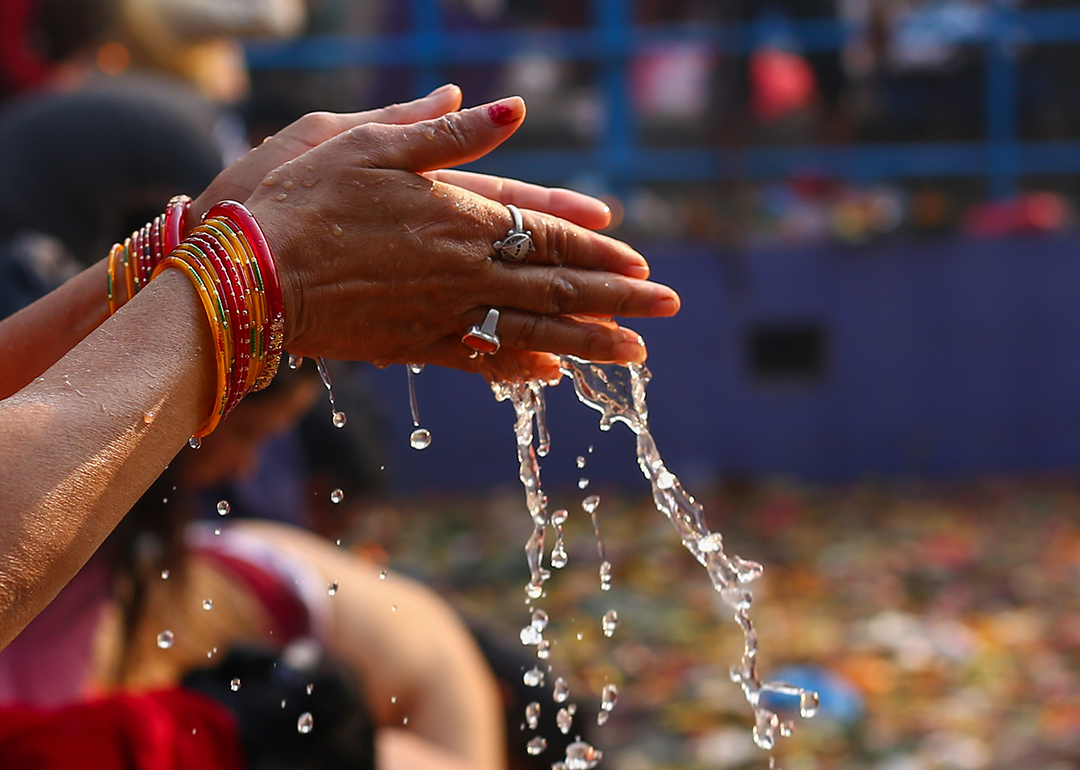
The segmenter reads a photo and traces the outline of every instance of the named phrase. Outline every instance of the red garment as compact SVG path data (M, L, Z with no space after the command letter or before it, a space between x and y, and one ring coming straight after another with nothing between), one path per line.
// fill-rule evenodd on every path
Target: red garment
M232 716L224 707L200 694L179 688L133 695L124 694L55 709L8 707L0 709L0 765L6 770L242 770L244 764L236 726Z

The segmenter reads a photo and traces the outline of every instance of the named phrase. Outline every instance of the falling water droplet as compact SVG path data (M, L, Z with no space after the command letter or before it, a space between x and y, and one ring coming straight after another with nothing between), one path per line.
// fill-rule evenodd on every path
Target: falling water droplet
M379 579L381 580L385 580L387 576L387 572L385 570L381 571L380 570Z
M800 715L805 718L811 718L815 716L820 706L820 699L818 693L813 691L803 691L800 696Z
M529 729L536 729L539 723L541 708L538 702L533 701L527 705L525 713L526 721Z
M549 616L543 609L537 609L532 613L531 620L531 626L541 632L545 629L549 621Z
M306 687L306 694L311 695L313 691L314 687L313 683L309 683Z
M338 591L339 586L338 581L332 581L328 586L327 593L331 596L335 596Z
M425 428L417 428L410 434L410 445L413 449L418 450L426 449L431 443L431 434L429 430Z
M558 677L555 682L553 690L553 700L557 703L563 703L568 699L570 692L569 685L563 677Z
M216 536L220 536L221 532L221 528L218 527L214 528L213 533Z
M529 754L535 756L543 752L547 747L547 740L542 736L536 736L528 742L526 747Z
M207 611L213 609L213 602L211 598L207 598L202 601L202 608Z
M566 747L566 757L565 762L566 770L591 770L602 760L603 752L583 741L576 741Z
M611 574L612 566L610 562L605 560L600 565L599 570L600 588L604 591L609 591L611 587L612 576Z
M545 675L539 668L534 666L533 668L523 673L523 683L529 687L536 687L544 685Z
M550 640L546 639L541 639L537 646L537 650L536 654L539 659L545 660L549 658L552 644Z
M234 692L238 691L241 686L241 680L238 678L233 678L230 682L230 689Z
M299 733L306 734L311 732L313 728L313 718L310 712L304 712L299 717L297 721L297 729Z
M345 413L341 411L335 410L332 414L332 423L335 428L343 428L347 422L347 417Z
M582 490L586 489L589 485L590 481L588 478L583 477L579 479L577 484L578 488Z
M331 502L335 504L339 504L344 499L344 495L342 489L335 489L330 493L330 498Z
M289 369L293 370L297 369L301 365L303 361L303 357L295 354L288 354L288 359L287 364Z
M164 649L168 649L172 647L174 642L174 633L170 630L164 630L157 635L156 643L159 648Z
M222 500L217 503L216 508L217 512L220 516L224 516L230 513L231 509L229 502L225 500Z
M421 363L412 363L407 365L412 374L417 375L422 373L425 365Z
M601 705L601 710L608 712L612 711L616 704L618 696L617 685L608 683L602 688Z
M665 470L658 474L656 478L656 485L658 489L665 490L670 489L674 486L675 478L673 474Z
M606 637L611 637L619 624L619 619L616 610L612 609L605 613L602 619L602 626L603 632Z
M167 569L163 569L160 574L161 578L161 579L165 580L169 579L170 573L171 572Z
M582 641L583 639L583 633L579 631L576 635L576 637L578 641Z
M585 467L586 461L586 457L578 455L576 459L576 467L580 469Z
M560 708L556 716L556 724L557 726L563 734L567 734L572 729L573 723L573 714L568 708Z
M598 726L605 725L609 718L610 713L606 711L598 711L596 721Z
M529 646L538 645L543 638L541 632L536 629L533 625L528 625L521 629L519 636L522 645Z
M565 547L558 543L553 549L551 553L550 560L551 566L558 569L564 568L568 562L568 555Z
M391 704L396 704L397 700L397 696L395 695L396 696L391 696L390 700Z
M794 724L790 721L781 721L779 725L779 734L783 737L788 738L792 736L794 731Z
M600 499L598 495L591 495L582 500L582 507L586 513L592 514L596 511L600 503Z

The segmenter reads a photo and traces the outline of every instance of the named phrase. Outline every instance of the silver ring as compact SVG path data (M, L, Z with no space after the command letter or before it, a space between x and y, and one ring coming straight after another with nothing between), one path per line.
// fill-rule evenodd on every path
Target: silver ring
M492 243L498 258L514 262L523 260L535 247L533 243L530 230L525 230L521 213L517 207L511 204L505 204L513 219L513 226L508 232L507 237Z
M496 329L500 314L497 309L491 308L481 325L473 325L462 338L463 343L479 353L494 354L500 349L501 341Z

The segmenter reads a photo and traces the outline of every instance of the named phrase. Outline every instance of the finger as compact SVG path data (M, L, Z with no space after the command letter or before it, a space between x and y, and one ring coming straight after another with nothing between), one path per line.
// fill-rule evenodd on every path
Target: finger
M575 191L562 188L551 188L512 179L452 169L428 171L425 175L430 179L457 186L496 201L542 212L568 220L582 227L597 230L607 227L611 220L610 208L603 201Z
M498 262L483 286L477 286L477 291L498 307L506 307L547 315L561 316L575 314L588 316L665 317L675 315L681 306L679 295L672 289L661 284L607 272Z
M637 332L611 323L600 323L565 317L550 316L508 309L500 312L497 329L503 347L528 351L535 351L565 355L572 355L595 362L643 363L647 356L644 341Z
M421 172L463 164L485 155L504 141L519 127L525 115L525 102L519 97L510 97L493 103L443 115L439 118L401 126L391 126L380 124L367 124L350 130L347 134L356 144L369 168L392 169Z
M639 279L648 279L651 270L644 257L624 242L599 234L568 221L539 212L526 210L522 212L523 228L531 233L534 249L525 258L525 263L537 265L568 266L592 270L604 270ZM497 220L494 242L506 237L513 227L513 218L507 210ZM506 266L516 264L511 262L503 262Z
M456 84L445 84L423 97L409 102L391 105L381 108L354 114L355 118L351 124L346 126L343 130L367 123L406 124L435 118L460 109L462 101L462 91ZM346 119L351 116L341 116Z

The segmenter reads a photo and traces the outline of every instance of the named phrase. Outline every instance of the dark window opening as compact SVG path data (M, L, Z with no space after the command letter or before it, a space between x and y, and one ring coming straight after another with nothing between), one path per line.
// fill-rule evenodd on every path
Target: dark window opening
M760 381L777 382L800 381L821 379L825 374L826 360L825 330L818 323L800 323L796 324L763 324L750 329L748 337L749 365L752 376Z

